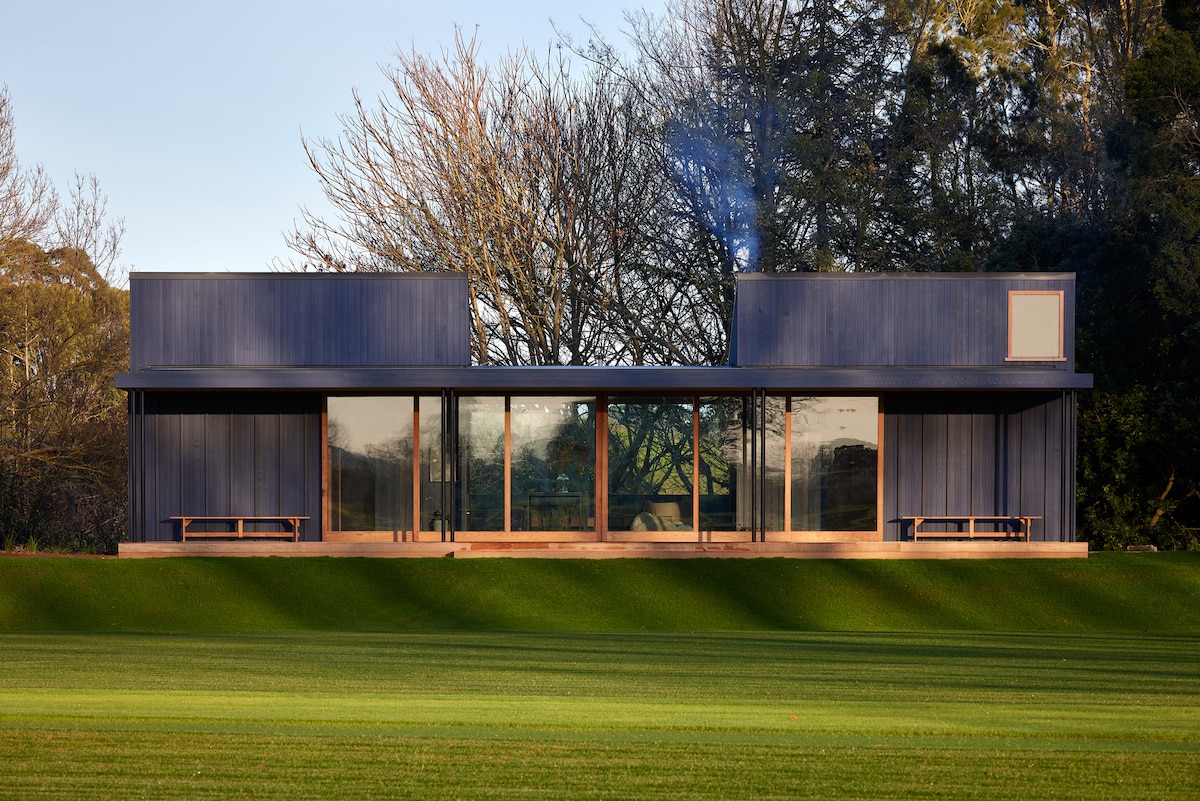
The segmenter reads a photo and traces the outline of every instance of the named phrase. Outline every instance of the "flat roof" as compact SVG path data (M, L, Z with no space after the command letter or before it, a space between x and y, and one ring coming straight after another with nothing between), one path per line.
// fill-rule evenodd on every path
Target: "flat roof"
M1077 275L1073 272L787 272L777 273L747 272L735 274L738 281L747 280L862 280L866 281L885 280L951 280L955 281L968 280L990 280L999 281L1022 280L1038 280L1053 281L1074 280Z
M462 392L559 392L563 390L601 392L733 392L753 389L823 391L960 390L1075 390L1092 388L1092 375L1024 365L980 368L849 367L845 368L780 367L677 367L631 366L617 367L518 366L325 368L237 367L174 367L152 368L116 376L116 387L126 390L172 391L239 390L361 392L400 392L451 389Z

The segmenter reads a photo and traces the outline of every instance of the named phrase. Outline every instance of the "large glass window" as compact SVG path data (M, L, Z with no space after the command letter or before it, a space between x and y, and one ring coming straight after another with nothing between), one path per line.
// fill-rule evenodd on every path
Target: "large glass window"
M457 402L456 441L444 443L441 397L329 397L328 402L329 531L362 534L386 532L400 539L423 532L427 538L452 525L459 532L576 532L596 530L598 499L606 498L608 532L748 532L754 525L751 502L759 499L757 524L777 533L866 532L879 530L879 399L872 397L773 396L765 398L756 415L749 396L620 396L609 399L606 418L595 396L462 396ZM597 445L606 444L607 476L596 476ZM598 433L596 421L607 419L607 429ZM443 511L454 505L453 521Z
M611 531L692 530L692 494L694 483L694 428L693 403L690 398L612 398L608 408L608 520Z
M789 471L789 432L788 397L769 396L765 399L763 428L764 432L762 463L762 479L765 483L763 495L765 506L763 510L765 529L769 531L787 531L788 512L786 507Z
M510 402L511 452L511 525L512 530L545 531L587 530L595 527L595 399L590 397L513 397Z
M878 528L878 399L873 397L792 397L791 405L791 530L796 531L872 531Z
M389 531L395 534L412 530L414 433L413 399L408 397L329 397L328 402L328 453L330 477L330 523L332 530L342 532L370 532Z
M738 397L702 398L698 407L699 427L699 474L698 495L701 531L725 531L748 530L750 526L750 437L747 425L749 400ZM745 499L746 503L739 505L739 499Z
M441 397L430 396L417 398L418 408L419 474L420 496L419 512L422 530L440 532L443 528L443 504L448 503L449 497L444 491L444 486L448 486L450 470L443 448L442 435L443 418Z
M504 397L460 397L458 403L458 458L457 513L456 528L460 531L505 531L505 474L506 470L505 401Z

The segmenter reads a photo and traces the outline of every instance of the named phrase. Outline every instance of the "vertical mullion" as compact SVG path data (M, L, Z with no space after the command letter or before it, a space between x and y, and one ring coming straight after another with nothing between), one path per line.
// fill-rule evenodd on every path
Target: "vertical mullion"
M505 395L504 400L504 479L503 530L506 534L511 532L511 500L512 478L512 461L511 446L512 442L511 417L511 396Z
M420 489L421 473L420 452L421 445L420 434L420 395L414 395L413 402L412 422L413 426L413 447L411 476L413 495L412 512L412 541L418 541L421 527L421 493Z
M321 401L321 513L322 539L324 539L325 533L331 530L331 478L330 474L331 468L328 443L328 395L323 395Z
M758 405L762 406L762 415L758 424L761 430L762 446L763 480L758 491L758 504L762 511L762 524L758 532L758 542L767 542L767 485L766 476L767 456L770 452L767 447L768 400L766 386L758 392Z
M751 485L749 489L750 501L750 522L751 542L758 541L760 537L760 530L764 528L761 502L762 494L759 489L765 483L765 441L760 448L759 397L758 389L754 388L751 393L748 409L749 413L748 425L750 434Z
M454 501L454 487L457 481L458 467L456 463L457 455L456 439L457 417L457 406L454 390L443 388L441 394L442 413L441 418L441 440L440 444L442 471L440 476L441 502L442 514L440 524L441 541L454 541L454 516L456 512Z
M693 526L698 540L702 538L699 510L700 464L701 453L700 442L700 397L697 395L692 398L693 423L692 440L693 453L692 476L692 496L691 501Z
M596 429L595 438L596 442L594 490L594 507L596 532L599 540L605 541L608 531L608 497L609 487L608 464L608 395L598 394L596 400Z
M878 425L877 442L877 480L876 511L877 519L876 534L881 542L884 538L884 524L885 517L883 513L884 491L884 475L886 462L885 457L885 426L884 399L882 395L876 398L877 406ZM974 494L973 490L967 506L972 507ZM972 465L969 469L973 469L973 460Z
M793 414L792 395L788 394L785 401L785 414L784 447L783 451L784 461L784 514L783 531L790 534L792 530L792 462Z

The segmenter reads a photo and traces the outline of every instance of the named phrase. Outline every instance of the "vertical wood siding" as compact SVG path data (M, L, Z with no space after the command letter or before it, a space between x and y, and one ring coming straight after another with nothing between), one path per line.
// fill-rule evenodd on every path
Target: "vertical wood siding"
M466 366L470 361L468 301L465 275L311 276L236 275L231 277L131 275L131 370L159 366Z
M885 540L909 539L911 532L901 527L899 516L968 514L989 515L1034 515L1043 518L1033 522L1032 540L1074 541L1073 480L1074 399L1070 394L1022 392L1018 393L892 393L885 398L884 500Z
M737 366L909 367L940 367L1005 366L1008 352L1008 292L1014 290L1064 291L1064 362L1038 363L1039 367L1072 371L1074 359L1074 279L1056 274L1046 276L990 276L950 277L944 274L888 276L882 275L833 277L798 274L774 276L756 274L740 278L737 288L735 338L731 351Z
M203 394L145 393L145 411L140 420L142 436L130 440L134 446L135 472L145 476L144 487L130 513L130 536L137 541L179 540L178 525L168 519L174 515L308 515L311 519L302 526L302 540L320 540L320 396L311 394L233 393Z

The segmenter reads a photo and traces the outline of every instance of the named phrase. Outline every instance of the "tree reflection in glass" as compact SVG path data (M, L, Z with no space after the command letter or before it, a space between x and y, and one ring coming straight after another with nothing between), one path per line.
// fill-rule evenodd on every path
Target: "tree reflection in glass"
M513 397L510 402L511 448L512 469L511 488L512 530L540 531L585 530L594 527L595 459L595 397Z
M505 404L504 397L468 396L459 398L458 443L457 529L463 531L504 531L505 448Z
M613 530L691 530L694 443L693 430L693 401L689 398L633 398L612 398L608 407L609 528Z

